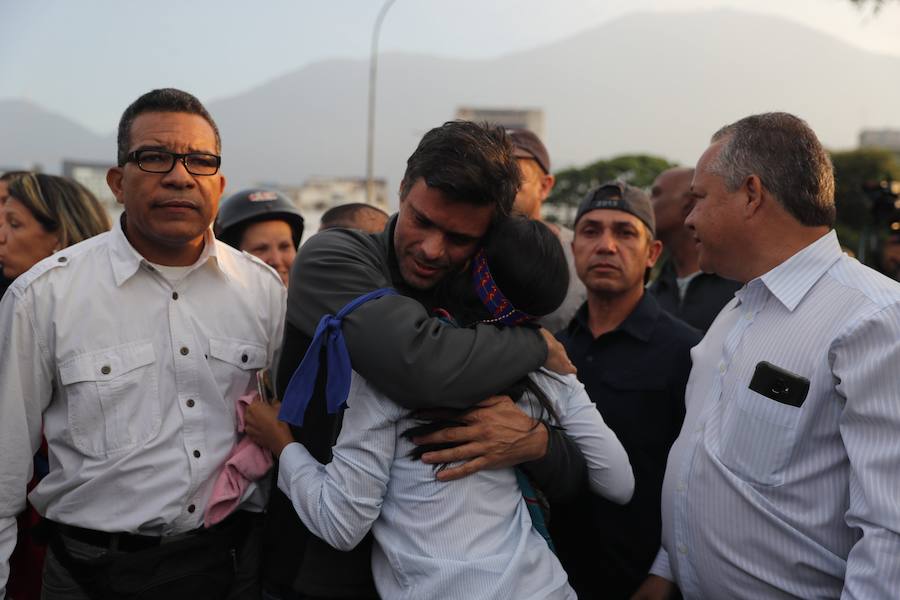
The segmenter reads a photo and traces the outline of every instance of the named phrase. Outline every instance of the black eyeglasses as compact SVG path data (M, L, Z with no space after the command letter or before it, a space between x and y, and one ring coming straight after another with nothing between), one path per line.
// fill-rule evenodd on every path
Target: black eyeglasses
M175 153L164 150L146 149L134 151L128 154L126 162L135 162L142 171L153 173L168 173L174 168L176 160L180 160L189 174L201 176L208 176L216 174L221 164L221 157L217 155L204 153Z

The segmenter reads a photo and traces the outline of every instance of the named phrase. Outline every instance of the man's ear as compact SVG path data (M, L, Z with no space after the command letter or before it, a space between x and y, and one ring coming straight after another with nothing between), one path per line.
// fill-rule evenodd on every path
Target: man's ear
M108 170L106 177L106 180L109 187L119 204L124 204L124 200L122 187L123 167L113 167Z
M743 187L746 193L746 201L744 206L746 218L754 216L763 206L765 199L765 190L760 178L756 175L750 175L745 180Z
M655 264L659 258L663 249L663 244L659 239L655 239L650 241L649 247L647 264L647 268L652 268Z
M541 203L548 197L552 190L555 184L555 176L551 174L544 174L541 179Z

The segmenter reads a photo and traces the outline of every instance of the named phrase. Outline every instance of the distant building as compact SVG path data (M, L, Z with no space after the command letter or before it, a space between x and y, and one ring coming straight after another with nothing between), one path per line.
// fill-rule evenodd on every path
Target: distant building
M546 202L541 206L542 218L543 220L571 227L576 215L578 205L561 202L553 203Z
M479 122L486 121L506 128L529 129L543 139L545 134L544 127L544 117L543 110L539 109L493 108L459 107L456 113L457 119Z
M260 187L269 187L280 190L290 198L300 210L304 218L304 240L318 230L320 218L329 209L335 206L355 202L366 203L366 179L362 177L312 177L300 185L290 186L264 184ZM374 200L371 204L389 213L386 180L376 178L373 182L374 192Z
M115 165L107 163L64 160L62 164L62 173L64 177L70 178L80 183L92 192L113 220L118 218L123 211L123 207L116 200L106 181L107 171Z
M870 130L864 130L860 133L859 140L859 144L860 148L878 148L890 150L890 151L900 153L900 130L894 129L874 129Z

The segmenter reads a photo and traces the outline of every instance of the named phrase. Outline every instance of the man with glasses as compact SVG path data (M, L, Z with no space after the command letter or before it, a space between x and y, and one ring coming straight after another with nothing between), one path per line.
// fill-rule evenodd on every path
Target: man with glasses
M286 292L277 274L263 263L214 240L210 228L226 181L220 173L220 139L215 123L197 98L176 89L161 89L142 95L123 113L118 132L118 166L110 169L106 180L125 212L111 231L52 255L18 278L0 304L0 346L6 350L0 368L0 597L8 574L8 559L17 538L14 517L22 508L33 453L39 443L42 424L50 448L51 472L29 496L47 524L52 545L44 572L44 598L215 598L260 596L255 580L258 532L256 515L266 500L253 482L234 475L242 468L237 454L236 403L255 387L257 371L269 366L282 334ZM219 503L221 520L205 514L212 496Z

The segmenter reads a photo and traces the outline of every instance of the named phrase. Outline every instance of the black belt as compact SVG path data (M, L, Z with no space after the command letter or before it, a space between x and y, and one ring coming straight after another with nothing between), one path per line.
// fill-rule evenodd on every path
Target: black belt
M54 524L60 534L64 537L97 547L105 548L112 551L135 552L157 547L164 544L183 540L190 537L225 528L240 525L253 514L240 509L221 522L210 528L201 527L187 532L170 536L151 536L119 532L105 532L59 523Z

